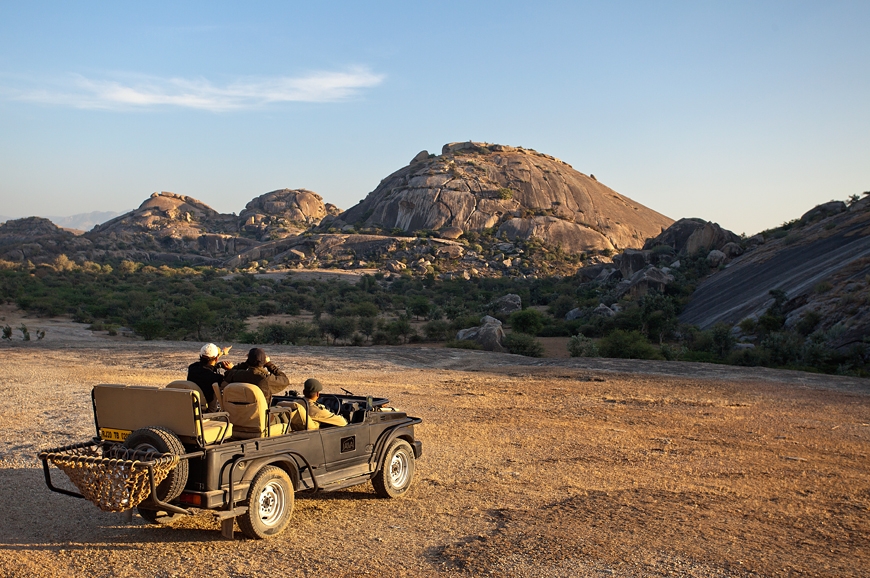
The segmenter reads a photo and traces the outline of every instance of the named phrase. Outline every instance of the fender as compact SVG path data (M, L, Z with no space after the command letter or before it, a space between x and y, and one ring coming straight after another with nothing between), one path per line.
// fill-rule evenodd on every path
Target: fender
M413 426L422 422L422 418L417 418L409 417L407 421L390 428L383 431L376 443L369 462L370 468L374 468L373 472L377 472L377 464L381 463L387 448L392 441L400 437L405 437L410 440L414 440Z
M235 478L238 474L238 467L235 468L233 484L246 483L250 483L256 474L264 467L268 465L275 465L281 468L287 472L294 484L294 488L298 488L300 478L299 465L298 460L291 454L285 453L255 459L245 462L244 472L239 478Z

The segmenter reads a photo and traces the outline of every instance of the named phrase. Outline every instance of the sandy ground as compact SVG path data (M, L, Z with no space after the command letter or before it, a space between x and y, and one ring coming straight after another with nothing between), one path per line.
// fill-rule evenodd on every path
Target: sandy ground
M271 357L298 383L316 375L331 392L343 387L356 393L381 395L425 422L416 430L425 447L410 496L396 501L378 499L369 484L322 496L298 494L292 527L274 540L221 539L218 523L205 512L157 526L100 511L90 503L49 492L44 483L36 451L90 438L95 433L88 391L97 382L162 385L182 376L201 344L139 341L94 335L82 326L59 320L25 320L29 328L47 328L45 340L0 344L4 365L0 411L0 576L122 576L517 576L521 577L604 576L870 576L870 381L792 372L683 363L529 358L462 350L397 347L268 347ZM237 344L231 357L237 362L247 347Z

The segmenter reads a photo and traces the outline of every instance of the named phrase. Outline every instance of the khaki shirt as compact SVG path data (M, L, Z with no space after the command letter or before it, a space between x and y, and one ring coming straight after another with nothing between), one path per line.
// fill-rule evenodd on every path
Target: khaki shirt
M337 415L333 413L320 404L315 402L313 403L309 402L309 413L307 422L307 429L312 430L319 429L321 423L337 426L346 426L348 422L341 415ZM301 403L292 402L296 409L292 414L291 419L291 425L293 430L301 430L305 429L306 420L305 405Z

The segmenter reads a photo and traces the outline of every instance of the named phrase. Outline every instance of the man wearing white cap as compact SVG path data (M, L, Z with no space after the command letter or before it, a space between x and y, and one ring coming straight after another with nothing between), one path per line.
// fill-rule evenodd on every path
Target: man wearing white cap
M218 362L218 358L227 352L212 343L208 343L200 349L200 360L190 365L188 369L187 380L196 383L202 391L206 399L206 405L210 407L214 398L213 383L221 383L223 379L224 371L232 368L233 364L227 361L222 361Z

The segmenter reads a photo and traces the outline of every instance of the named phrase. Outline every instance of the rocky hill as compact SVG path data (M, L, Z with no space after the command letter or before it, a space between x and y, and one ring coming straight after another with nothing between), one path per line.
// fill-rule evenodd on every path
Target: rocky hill
M30 217L21 219L11 219L0 225L0 259L16 262L31 261L35 263L48 261L55 258L60 254L77 254L88 251L91 247L91 243L85 239L58 227L48 219L37 217Z
M646 239L657 235L671 224L672 220L616 192L554 157L527 149L487 143L464 142L447 144L438 157L422 150L408 165L384 179L363 201L335 218L326 218L320 227L346 231L370 229L396 232L432 231L445 238L457 238L461 235L493 230L496 238L510 241L535 239L546 245L574 253L641 247Z
M870 334L870 196L848 204L838 201L818 205L794 222L749 239L750 250L711 275L699 285L681 316L681 321L705 328L719 322L734 325L745 319L758 320L775 302L770 290L784 291L786 301L781 305L786 327L793 327L805 319L815 320L813 327L806 329L829 333L826 338L833 346L844 347L861 341Z

